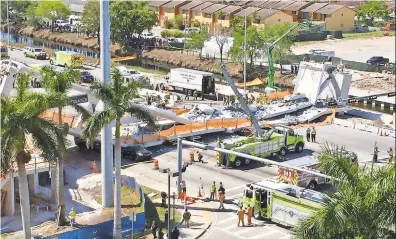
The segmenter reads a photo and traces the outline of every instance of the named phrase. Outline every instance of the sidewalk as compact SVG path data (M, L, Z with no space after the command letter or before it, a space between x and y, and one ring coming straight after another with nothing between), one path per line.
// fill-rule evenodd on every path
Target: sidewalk
M188 211L191 213L191 218L189 228L185 228L185 224L180 224L180 221L177 226L180 232L180 238L186 238L190 239L194 238L200 238L210 227L215 220L215 216L213 210L213 204L210 202L205 202L199 199L194 203L188 203L187 206ZM176 210L181 214L181 219L184 212L185 208L184 202L180 200L175 200L175 206ZM152 202L161 203L161 198L157 198Z

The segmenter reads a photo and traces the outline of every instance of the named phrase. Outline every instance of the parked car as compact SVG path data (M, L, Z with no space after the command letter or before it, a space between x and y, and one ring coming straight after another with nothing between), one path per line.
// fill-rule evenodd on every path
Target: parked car
M94 80L94 78L92 74L86 71L82 71L81 74L81 82L84 83L92 83Z
M389 59L387 58L385 58L381 56L374 56L372 57L368 60L367 61L368 64L378 64L383 65L387 63L389 63Z
M144 32L146 33L142 33L141 36L142 38L147 39L152 39L157 37L152 33L150 32Z
M135 161L138 162L152 159L152 152L143 147L145 146L139 144L135 145L127 145L123 144L125 145L121 145L121 158L127 158ZM82 150L86 150L87 149L86 142L85 140L79 137L74 137L75 144L76 144L78 148ZM100 153L101 151L101 142L97 140L91 145L93 146L89 148L95 152ZM113 157L115 152L114 151L114 146L113 149Z
M195 33L200 33L201 31L200 29L195 27L190 27L192 28L185 28L183 32L184 34Z
M40 48L36 48L27 46L26 48L25 46L23 50L25 57L31 57L37 59L41 59L45 60L47 58L47 54Z
M365 25L356 25L355 28L355 32L358 33L364 33L369 32L369 27Z
M63 26L61 27L65 26L68 26L69 24L69 22L64 20L56 20L55 23L57 26Z

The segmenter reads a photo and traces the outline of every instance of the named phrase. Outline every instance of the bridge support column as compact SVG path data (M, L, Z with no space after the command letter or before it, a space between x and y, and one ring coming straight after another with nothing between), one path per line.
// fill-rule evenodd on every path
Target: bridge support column
M381 103L381 109L384 109L385 108L385 104L383 103Z
M367 105L367 100L364 100L363 103L365 105Z
M372 103L372 107L375 107L376 104L375 101L372 101L371 105Z
M392 104L390 104L390 110L393 111L394 109L394 105Z

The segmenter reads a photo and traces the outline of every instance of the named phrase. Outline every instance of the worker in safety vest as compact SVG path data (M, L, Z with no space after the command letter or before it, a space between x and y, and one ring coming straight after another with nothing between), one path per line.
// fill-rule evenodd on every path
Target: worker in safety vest
M247 210L246 214L248 218L248 225L249 227L252 223L251 220L253 213L253 206L251 205L249 205Z
M241 222L242 222L242 226L245 226L244 221L244 217L245 213L243 209L242 208L241 206L240 208L237 212L238 220L238 227L239 227Z
M311 136L311 141L315 143L316 143L316 131L315 127L312 127Z
M194 100L197 100L198 95L198 91L195 89L193 93Z
M388 152L388 157L389 155L388 159L388 163L392 163L393 157L393 150L391 146L387 152Z
M69 213L70 223L71 227L73 227L75 223L76 213L73 207L72 207Z
M211 186L210 193L210 200L213 201L215 200L216 194L216 188L215 181L213 181L213 185Z

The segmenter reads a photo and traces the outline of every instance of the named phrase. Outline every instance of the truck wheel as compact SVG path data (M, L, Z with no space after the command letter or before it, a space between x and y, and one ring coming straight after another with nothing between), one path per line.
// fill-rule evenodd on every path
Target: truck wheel
M242 165L242 161L241 158L237 157L234 162L234 164L237 168L241 166Z
M282 147L279 152L279 153L281 156L285 156L287 152L287 149L284 147Z
M50 64L53 65L55 63L51 60L50 59Z
M251 161L250 159L245 159L244 162L245 165L249 165Z
M311 181L307 186L306 188L309 189L314 190L316 188L317 182L315 181Z
M302 152L304 148L304 144L302 143L298 143L295 148L295 151L299 153L301 153Z

